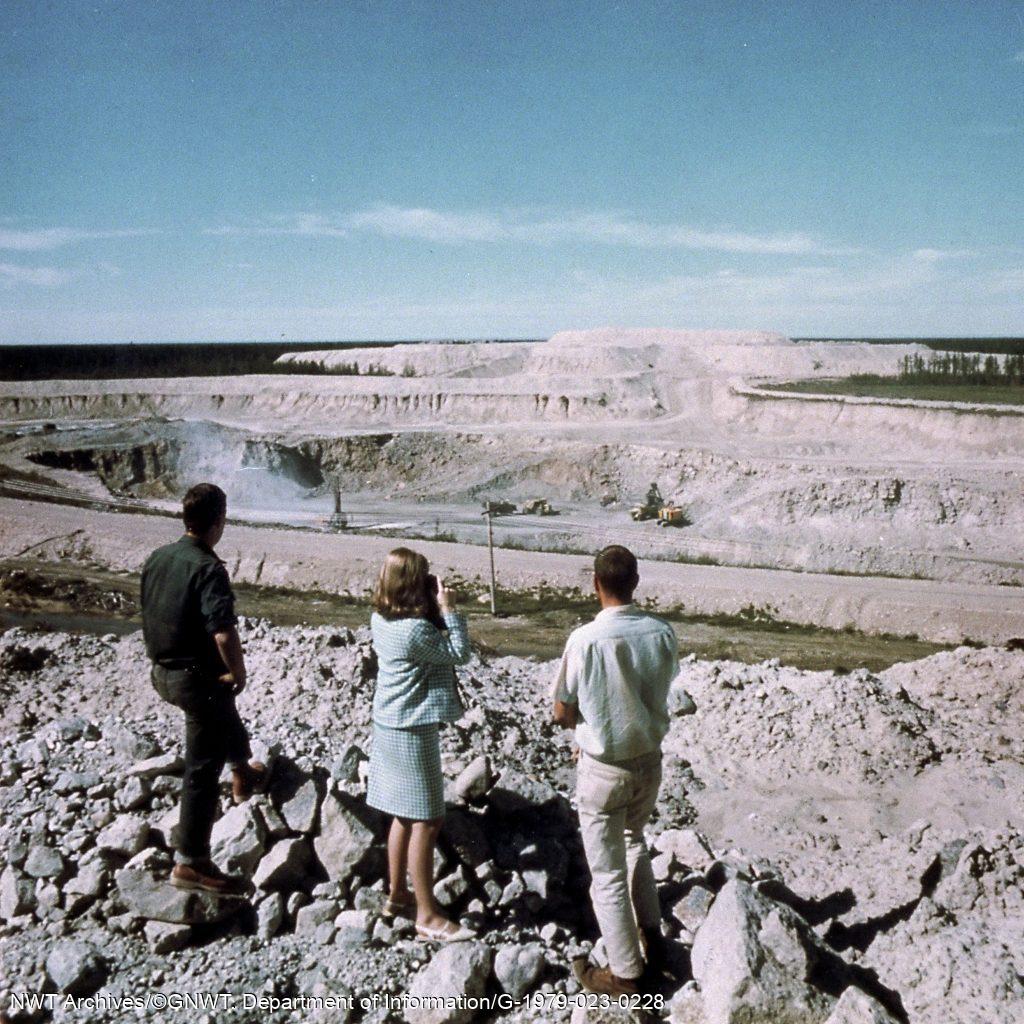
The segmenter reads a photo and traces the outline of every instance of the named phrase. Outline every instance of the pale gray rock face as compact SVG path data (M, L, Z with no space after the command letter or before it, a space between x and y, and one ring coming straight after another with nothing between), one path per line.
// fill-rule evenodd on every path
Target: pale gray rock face
M145 778L154 778L166 775L180 775L184 768L184 762L181 756L175 753L168 753L154 756L137 763L129 769L128 774Z
M372 920L371 914L366 910L362 909L342 910L333 921L333 925L336 930L336 934L334 940L336 944L357 946L365 944L371 936Z
M669 692L668 701L668 709L670 714L682 716L694 714L697 710L695 702L690 694L681 686L677 685L673 685Z
M735 880L728 882L718 894L707 917L697 933L692 950L693 975L700 986L707 1024L824 1024L836 999L811 986L813 935L803 921L789 909L759 896L746 882Z
M317 900L299 909L296 915L295 934L313 934L319 926L325 922L332 921L338 912L338 903L332 900Z
M64 861L59 851L51 846L39 844L31 847L24 864L24 872L32 878L41 879L50 879L59 877L64 873L65 869Z
M672 997L669 1003L669 1018L670 1024L705 1024L705 1018L703 1006L703 999L697 984L691 980L682 986Z
M144 935L148 945L152 951L159 954L172 952L183 949L192 941L192 927L187 924L177 924L161 921L148 921L144 927Z
M314 842L314 849L317 857L332 881L345 881L354 873L376 843L375 831L354 810L354 800L333 792L325 798L321 811L321 832Z
M151 791L151 787L148 780L144 777L131 776L117 792L116 799L119 808L130 811L140 809L148 803Z
M24 878L13 866L8 865L0 875L0 919L8 921L12 919L31 912L36 904L34 884L30 878Z
M148 822L138 816L124 815L115 819L112 823L102 830L97 838L97 847L131 858L145 848L149 830Z
M695 829L666 829L654 837L653 846L660 853L672 853L678 863L698 871L706 870L715 859L707 839Z
M300 786L292 797L282 804L280 810L282 816L289 829L294 832L307 833L313 832L317 825L320 796L315 780L309 779Z
M260 889L286 891L301 888L306 882L310 867L311 857L308 842L302 838L294 838L280 841L273 846L260 862L253 876L253 884Z
M264 941L269 941L280 929L286 918L285 897L280 893L272 893L260 902L257 908L257 935Z
M570 1024L644 1024L639 1014L614 1006L602 1007L596 1006L576 1005L573 1010L570 1019Z
M265 852L267 837L266 829L259 810L249 801L233 806L215 822L211 835L211 857L223 870L248 876L252 874Z
M1020 833L991 833L982 841L961 844L955 863L939 861L942 875L930 893L921 897L910 917L875 938L861 958L865 965L875 969L882 983L898 991L913 1022L941 1018L945 1024L969 1024L983 1019L988 1024L1011 1024L1024 1016L1024 840Z
M434 896L442 906L450 907L457 903L469 890L469 882L468 873L462 866L436 883L434 887Z
M114 875L119 897L135 917L175 924L199 924L215 922L242 912L249 906L248 901L240 897L225 897L203 892L182 890L171 886L167 879L143 870L125 868Z
M64 894L74 894L86 896L97 897L105 890L109 881L109 872L100 860L95 860L80 868L77 875L66 883L63 888Z
M105 963L95 948L86 942L66 940L58 942L53 946L46 959L46 973L60 992L75 996L85 996L94 992L106 981L107 971Z
M672 915L681 927L680 939L685 942L692 942L695 934L705 920L715 899L714 892L702 885L698 884L692 886L687 892L672 908Z
M494 960L494 973L503 990L515 999L520 999L533 989L543 974L547 966L543 946L539 943L529 943L525 945L511 945L500 947Z
M494 783L494 779L489 758L485 755L481 755L471 761L456 779L453 788L458 799L468 802L474 802L483 798Z
M428 963L414 977L408 991L411 997L442 996L442 1006L410 1005L405 1011L404 1018L407 1024L467 1024L474 1019L474 1009L467 1007L443 1005L443 997L461 997L477 998L484 994L487 977L490 971L492 952L490 948L478 942L458 942L441 946Z
M826 1024L897 1024L897 1020L892 1016L880 1002L861 990L851 986L842 993Z

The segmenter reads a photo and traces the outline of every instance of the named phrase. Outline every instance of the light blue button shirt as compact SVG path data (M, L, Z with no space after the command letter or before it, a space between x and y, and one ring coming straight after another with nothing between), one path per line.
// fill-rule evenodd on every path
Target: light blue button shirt
M471 653L465 616L456 612L444 613L447 635L432 624L421 618L388 619L375 612L371 618L372 641L378 658L378 673L373 704L373 719L381 725L397 728L456 720L464 713L455 688L454 666L467 663Z
M591 622L574 630L568 639L552 692L558 701L578 705L577 742L581 750L597 760L618 763L658 750L668 728L667 698L670 686L679 671L678 639L668 622L631 604L603 609Z

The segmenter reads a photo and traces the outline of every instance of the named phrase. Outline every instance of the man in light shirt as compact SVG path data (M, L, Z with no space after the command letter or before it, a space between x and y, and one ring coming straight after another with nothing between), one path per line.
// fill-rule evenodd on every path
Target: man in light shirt
M636 557L626 548L615 544L602 550L595 559L594 586L602 608L593 621L575 630L568 639L554 687L554 721L574 730L580 752L577 775L577 802L584 848L592 877L591 898L608 957L607 969L580 961L573 965L576 976L587 991L614 996L636 994L646 959L653 968L662 950L659 901L643 831L655 806L661 779L661 743L668 728L667 695L679 670L678 641L670 624L631 603L639 580Z

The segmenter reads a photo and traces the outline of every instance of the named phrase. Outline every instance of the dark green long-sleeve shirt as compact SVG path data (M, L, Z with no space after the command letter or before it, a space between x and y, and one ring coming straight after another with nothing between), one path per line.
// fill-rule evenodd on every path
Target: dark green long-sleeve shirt
M218 675L226 671L212 635L236 624L234 597L225 565L210 548L196 538L186 535L176 542L157 549L149 556L142 571L141 588L143 631L147 651L152 661L160 663L194 660L203 671Z

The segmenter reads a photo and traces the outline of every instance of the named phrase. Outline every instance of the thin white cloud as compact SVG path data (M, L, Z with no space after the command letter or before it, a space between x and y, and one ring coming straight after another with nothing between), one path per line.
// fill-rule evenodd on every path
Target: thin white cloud
M518 241L535 244L551 244L561 242L586 242L646 249L679 249L772 255L836 255L853 253L853 249L827 245L807 234L798 232L757 235L730 229L708 230L685 225L651 223L614 212L574 213L566 216L542 218L520 211L498 213L476 212L466 213L441 211L428 208L381 205L349 215L347 222L354 230L369 231L388 237L409 238L438 243Z
M1014 63L1024 64L1024 50L1020 50L1015 53L1012 59Z
M945 250L934 248L919 248L911 254L912 258L927 263L933 263L947 260L966 259L974 256L973 251L966 249Z
M71 279L72 275L69 271L59 268L51 267L27 267L6 263L0 263L0 276L9 286L15 284L26 284L39 287L56 287L64 284Z
M76 243L97 239L133 237L155 233L149 230L129 229L99 230L92 231L63 227L32 229L5 228L0 228L0 250L27 252L49 251Z
M500 241L513 237L509 226L490 215L449 213L426 208L407 208L384 205L350 215L348 221L353 228L373 232L390 237L398 237L445 243Z
M246 226L224 225L202 229L202 234L217 237L260 235L271 235L313 237L346 237L349 233L347 227L321 214L302 213L289 215L277 215L268 222Z

